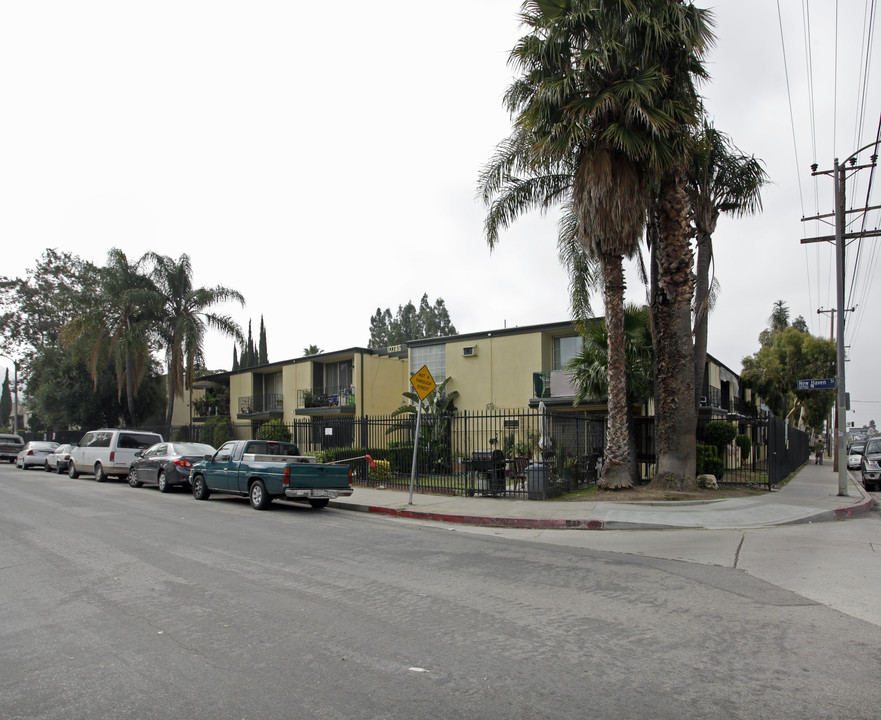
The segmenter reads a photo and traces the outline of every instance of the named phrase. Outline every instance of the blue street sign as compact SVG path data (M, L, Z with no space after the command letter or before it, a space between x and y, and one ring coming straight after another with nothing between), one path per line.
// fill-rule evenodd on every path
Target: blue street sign
M836 378L828 378L826 379L797 380L797 389L800 391L807 390L836 389Z

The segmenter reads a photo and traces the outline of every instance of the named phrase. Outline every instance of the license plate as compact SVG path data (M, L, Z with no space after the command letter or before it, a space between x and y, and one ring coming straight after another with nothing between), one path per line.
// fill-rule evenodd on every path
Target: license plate
M335 497L335 493L328 491L315 491L312 493L312 497Z

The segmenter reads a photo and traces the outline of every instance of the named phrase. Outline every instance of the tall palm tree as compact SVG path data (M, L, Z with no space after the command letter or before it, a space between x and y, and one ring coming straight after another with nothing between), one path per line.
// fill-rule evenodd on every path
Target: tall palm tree
M720 213L728 213L738 217L762 211L761 189L769 180L760 160L744 154L733 145L728 137L714 128L708 121L704 120L691 154L688 177L688 189L696 232L697 248L694 313L696 403L698 403L705 369L708 328L708 312L710 308L713 284L710 278L710 269L713 257L712 238Z
M85 343L89 357L88 367L96 389L101 369L108 360L114 363L120 399L125 391L130 425L137 426L136 396L152 359L153 344L152 327L156 310L156 290L151 280L141 270L141 262L130 263L122 250L114 248L109 251L107 264L97 272L100 285L91 307L73 318L62 330L61 339L65 346L70 347L79 340Z
M171 426L175 397L182 397L185 389L193 387L196 365L204 361L203 352L205 334L208 328L218 330L242 343L243 337L240 327L228 316L210 312L210 308L218 304L234 301L244 306L244 298L239 292L223 286L193 288L192 268L189 256L183 253L178 260L151 252L141 259L152 264L150 275L155 287L158 333L165 351L168 393L167 424Z
M691 77L704 75L698 58L711 37L704 12L682 3L665 0L537 0L524 2L520 17L530 32L519 41L511 53L511 61L522 73L506 92L506 104L514 120L514 131L481 174L483 196L489 207L485 231L491 248L498 239L498 232L524 211L566 201L577 219L578 238L590 257L601 266L609 341L609 425L601 486L613 488L630 487L635 476L635 464L630 456L626 421L627 397L623 332L624 258L633 255L638 247L652 191L659 188L675 199L678 185L666 179L680 165L685 149L685 129L696 122L697 98ZM677 210L687 219L687 207L668 209ZM691 342L690 316L686 339ZM689 367L693 377L693 357Z

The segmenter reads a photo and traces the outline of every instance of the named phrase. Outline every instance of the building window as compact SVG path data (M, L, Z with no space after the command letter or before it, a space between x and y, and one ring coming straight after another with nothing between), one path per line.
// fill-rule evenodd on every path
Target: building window
M410 349L410 371L411 375L419 371L423 365L427 367L435 382L439 385L446 379L446 344L439 344L429 346L415 347Z
M553 338L553 370L565 370L567 365L582 350L582 339L580 335L572 335L574 336L557 337Z

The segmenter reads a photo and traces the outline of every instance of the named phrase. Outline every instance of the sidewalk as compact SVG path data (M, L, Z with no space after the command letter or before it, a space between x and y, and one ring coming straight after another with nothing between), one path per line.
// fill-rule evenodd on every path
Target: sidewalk
M872 510L873 499L853 476L849 474L848 497L838 497L838 474L833 472L831 463L819 466L809 462L783 489L754 497L692 502L580 502L536 501L500 498L440 496L414 493L412 505L408 505L409 492L356 487L352 497L332 500L329 506L397 517L499 527L545 529L674 529L678 528L731 529L766 527L790 524L844 519Z

